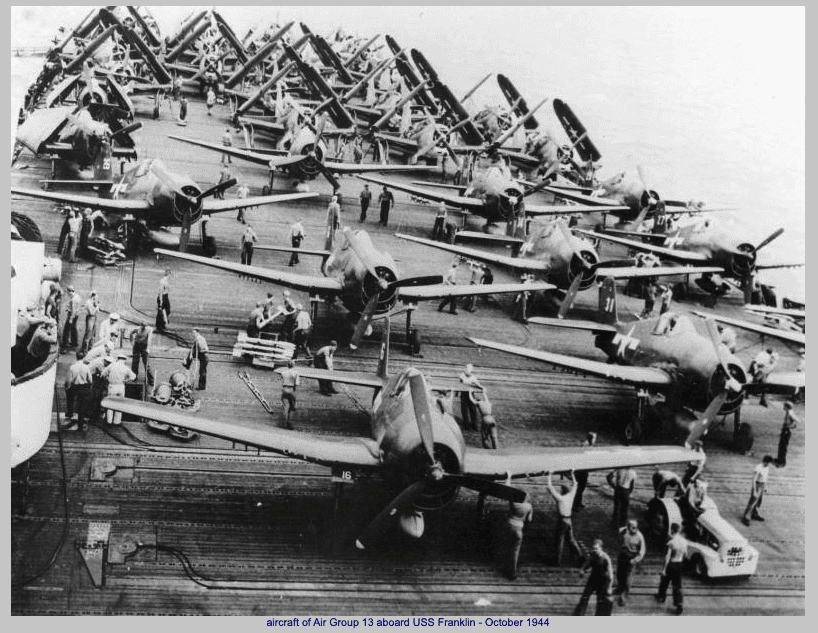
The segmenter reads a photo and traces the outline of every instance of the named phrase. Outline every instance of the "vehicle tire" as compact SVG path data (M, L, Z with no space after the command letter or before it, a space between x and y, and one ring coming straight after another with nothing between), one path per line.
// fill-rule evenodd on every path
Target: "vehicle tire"
M262 188L262 196L266 196L270 195L271 191L270 187L268 185L264 185Z
M411 328L409 336L408 345L409 353L413 355L419 353L421 349L421 345L422 341L421 334L417 328Z
M648 530L651 538L656 542L665 543L669 532L669 520L665 506L659 499L653 499L648 503L647 518Z
M673 290L673 299L679 301L686 300L688 292L688 288L686 284L681 282L674 285Z
M18 232L20 236L24 241L37 242L42 242L43 240L39 229L36 223L26 215L11 211L11 218L12 224Z
M709 578L709 574L708 569L703 557L698 555L693 558L692 563L693 571L696 576L700 579L705 580Z
M740 453L746 453L751 450L754 443L754 437L751 425L748 423L741 423L735 436L734 441L736 450Z
M626 423L623 428L623 440L626 445L637 444L642 442L644 435L644 430L642 421L638 416L634 415Z

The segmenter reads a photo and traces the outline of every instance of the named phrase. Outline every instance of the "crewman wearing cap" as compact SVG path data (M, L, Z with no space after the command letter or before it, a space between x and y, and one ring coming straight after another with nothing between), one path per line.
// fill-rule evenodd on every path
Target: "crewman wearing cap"
M193 345L190 352L190 358L199 362L199 372L198 385L195 389L202 390L206 390L207 374L207 368L209 360L209 349L206 341L197 328L193 328L192 332L193 336Z
M97 314L99 310L99 305L96 291L92 290L89 298L85 303L86 316L84 337L81 345L81 349L86 352L90 349L97 334Z
M133 341L131 371L138 376L140 363L140 359L144 364L148 386L154 384L154 375L149 363L149 343L152 330L145 321L142 321L139 328L133 331L131 337Z
M123 326L120 320L120 315L113 311L106 320L101 323L99 330L99 338L98 342L102 342L111 341L116 348L120 347L120 338Z
M114 358L109 355L106 355L91 359L87 356L82 360L88 364L92 377L91 421L99 421L101 413L101 402L107 391L108 384L106 379L102 377L102 372L113 363Z
M107 396L125 397L125 382L135 380L136 376L126 364L127 355L121 351L117 356L117 360L111 364L102 371L101 377L108 381ZM120 426L122 416L121 412L110 410L106 410L106 423Z
M76 348L78 344L78 335L77 324L80 310L82 306L82 299L72 286L68 285L67 290L68 295L66 302L66 317L62 337L62 348Z

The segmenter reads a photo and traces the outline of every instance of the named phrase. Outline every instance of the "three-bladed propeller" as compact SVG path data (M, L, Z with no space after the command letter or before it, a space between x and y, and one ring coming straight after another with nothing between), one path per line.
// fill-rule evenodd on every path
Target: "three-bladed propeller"
M442 276L438 275L413 277L391 281L384 278L385 269L379 270L372 258L372 251L367 244L363 243L358 233L351 231L348 227L343 230L349 246L361 262L370 276L377 282L378 288L369 298L365 307L357 323L350 342L350 349L357 349L370 324L384 293L389 294L401 287L433 285L442 283Z
M409 377L409 384L415 418L427 464L426 470L421 479L411 484L397 495L370 523L356 541L356 547L363 549L385 531L393 518L406 514L413 510L418 499L431 485L440 486L449 483L453 487L462 486L478 492L510 501L521 502L525 500L526 493L516 488L489 480L458 473L448 473L435 455L435 450L433 430L433 411L423 376L418 373Z
M238 181L234 178L219 183L195 196L188 195L182 191L175 188L173 190L176 195L183 196L188 200L189 204L185 205L180 222L181 222L181 228L179 247L180 252L186 252L189 243L190 231L193 219L193 211L201 208L205 198L216 195L235 185Z

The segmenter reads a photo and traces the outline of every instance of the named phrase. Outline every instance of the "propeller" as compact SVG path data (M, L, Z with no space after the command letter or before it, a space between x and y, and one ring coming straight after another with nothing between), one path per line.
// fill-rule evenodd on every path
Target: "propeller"
M637 165L636 168L638 175L647 195L647 203L643 206L652 206L657 203L661 201L661 200L658 194L655 190L650 189L646 183L642 167L641 165Z
M567 292L565 297L562 302L556 318L563 319L573 304L573 303L580 288L583 278L582 274L577 274L572 281Z
M557 171L559 165L555 163L551 165L542 177L541 180L532 186L523 193L523 198L533 194L551 184L549 180L550 176ZM566 208L570 210L570 207Z
M705 324L711 342L715 351L721 368L725 376L725 382L724 391L726 395L727 390L738 392L742 390L742 385L733 377L729 370L728 360L729 360L727 348L721 342L715 321L712 319L706 319Z
M190 196L181 191L175 191L178 195L182 195L186 197L190 203L183 211L181 221L181 229L179 247L180 252L186 252L188 246L192 221L192 214L194 209L200 209L204 199L217 194L235 185L238 181L234 178L217 184L205 191L200 193L196 196Z
M687 448L692 447L695 442L703 437L709 430L708 426L716 417L727 399L728 395L727 389L723 389L715 396L701 416L697 418L691 427L690 432L684 443Z
M585 269L590 269L592 268L591 264L582 257L581 252L577 245L576 241L564 220L558 220L558 227L564 238L571 248L575 257L577 257ZM581 278L581 274L577 276Z
M409 377L409 384L415 418L424 451L428 460L428 469L421 479L406 488L381 511L356 540L356 546L360 549L364 549L368 543L374 540L385 531L393 518L405 514L413 509L416 501L430 483L439 484L448 482L453 486L463 486L473 490L506 500L518 502L523 502L527 494L523 491L494 481L463 474L445 472L442 465L435 458L432 419L433 411L423 377L419 372Z
M775 231L758 245L755 247L755 251L757 252L777 238L785 231L783 227Z
M354 331L348 346L353 350L357 349L371 322L380 297L380 291L371 296L355 327Z

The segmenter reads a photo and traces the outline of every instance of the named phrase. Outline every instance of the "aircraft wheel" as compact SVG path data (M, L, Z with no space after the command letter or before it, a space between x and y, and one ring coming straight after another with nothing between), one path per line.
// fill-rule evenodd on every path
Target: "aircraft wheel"
M709 578L709 574L707 566L702 556L697 555L693 559L692 563L694 574L700 579L705 580Z
M410 331L408 343L409 353L413 355L420 353L422 340L420 332L417 328L412 328Z
M688 289L687 284L681 283L677 283L673 288L673 298L680 301L687 299Z
M639 417L634 415L630 419L625 425L623 429L623 439L626 445L641 443L644 435L643 423Z
M13 225L23 240L33 242L42 242L43 240L39 229L36 223L26 215L15 212L11 212L11 220Z
M734 442L736 450L741 453L746 453L751 450L754 443L754 438L751 425L747 423L741 423L734 437Z
M269 186L268 185L264 185L262 188L262 194L263 196L267 196L270 195L271 191Z
M655 541L665 543L669 532L669 518L664 504L658 499L653 499L648 503L647 519L649 534Z

